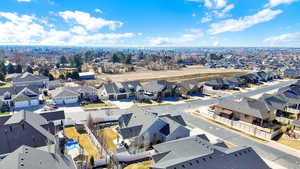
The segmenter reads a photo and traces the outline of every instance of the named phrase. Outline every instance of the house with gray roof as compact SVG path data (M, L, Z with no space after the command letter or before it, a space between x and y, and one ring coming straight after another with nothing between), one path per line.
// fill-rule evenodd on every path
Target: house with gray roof
M27 145L33 147L41 147L45 146L49 144L55 144L56 140L54 135L55 133L55 127L53 123L48 121L43 117L41 115L37 114L27 111L22 111L14 114L7 119L3 125L0 125L0 154L5 154L10 153L14 151L23 145Z
M89 86L81 86L79 87L61 87L56 89L52 92L51 96L53 100L56 104L66 104L77 103L80 101L85 100L93 102L98 100L99 99L98 94L98 90L97 92L96 88Z
M71 158L60 153L53 153L41 150L24 145L22 145L17 149L13 152L11 153L2 160L0 162L1 169L75 169L77 168L74 162Z
M188 97L193 94L202 94L203 90L203 83L199 83L198 81L194 80L188 80L190 81L185 81L178 83L177 84L176 90L178 94L182 97Z
M17 86L19 87L14 86L12 87L4 88L0 88L0 99L1 105L5 105L9 107L16 108L22 108L39 105L39 88L35 86Z
M228 148L225 144L221 142L214 144L210 143L209 139L204 135L197 135L195 136L182 138L180 139L174 140L159 144L153 146L156 153L153 157L155 164L151 165L149 169L255 169L271 169L254 150L250 147L236 147Z
M121 116L119 121L120 125L120 129L119 131L123 139L127 139L132 140L136 139L140 145L145 145L154 144L159 142L163 142L189 136L190 132L186 127L186 125L183 119L180 115L176 116L168 115L159 116L155 113L147 111L139 106L133 106L125 111L128 111Z
M42 88L46 88L48 87L49 79L48 77L41 75L35 75L31 73L27 72L24 73L19 75L12 79L12 82L13 86L37 86Z
M138 94L143 92L143 89L141 84L137 81L131 81L127 82L115 82L104 84L103 84L99 90L99 94L102 99L126 99L131 97L132 98L136 98Z
M245 97L240 100L224 99L223 99L216 105L215 109L215 113L220 116L228 118L234 120L240 120L248 123L257 125L262 127L266 127L275 119L275 115L274 110L270 110L266 103L255 99Z
M165 97L170 97L177 96L177 94L176 90L177 86L175 83L166 81L167 80L156 80L143 84L143 86L144 94L151 97L154 100L160 100Z

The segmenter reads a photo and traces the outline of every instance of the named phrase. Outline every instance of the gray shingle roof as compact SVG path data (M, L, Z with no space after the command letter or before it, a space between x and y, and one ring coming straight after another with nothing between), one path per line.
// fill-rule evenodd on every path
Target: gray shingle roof
M283 110L283 112L288 104L288 102L282 98L276 95L265 94L258 99L262 101L265 102L269 109L270 110L276 109L279 110Z
M60 154L55 154L29 147L24 145L20 147L15 151L10 154L1 161L0 162L1 169L76 169L76 168L73 162L70 158Z
M159 144L154 146L154 149L159 153L153 157L156 163L150 167L152 168L167 169L183 168L192 169L255 169L270 169L266 164L255 152L252 148L248 147L243 147L227 148L223 145L217 144L211 144L208 140L204 135L197 135L199 136L188 137Z
M48 80L49 80L49 78L45 76L41 75L34 75L30 73L26 72L26 73L21 74L16 77L12 79L12 82L16 83L17 82L22 82L33 81Z
M49 122L44 118L38 114L30 112L21 111L23 112L18 112L11 116L4 124L0 126L0 138L6 138L4 139L0 139L0 154L4 154L12 152L18 148L22 145L27 145L35 147L39 147L47 145L48 141L55 144L56 140L53 134L54 134L54 124Z
M230 99L222 99L217 106L230 110L231 110L244 114L262 119L266 119L270 117L270 115L269 110L267 106L264 102L257 100L245 97L238 101Z

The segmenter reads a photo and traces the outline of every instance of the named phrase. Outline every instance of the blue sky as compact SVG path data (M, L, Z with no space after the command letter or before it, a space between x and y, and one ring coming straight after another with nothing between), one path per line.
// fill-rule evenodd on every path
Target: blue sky
M281 46L300 47L300 0L180 0L69 0L0 0L0 44L5 45L9 44L26 45L65 45L88 46L200 46Z

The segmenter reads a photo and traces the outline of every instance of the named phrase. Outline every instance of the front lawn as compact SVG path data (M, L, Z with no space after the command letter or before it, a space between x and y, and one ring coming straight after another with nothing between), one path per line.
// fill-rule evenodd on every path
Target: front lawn
M3 111L5 112L0 112L0 116L9 115L10 113L11 112Z
M82 107L86 108L98 108L108 106L104 103L94 103L92 104L87 104Z

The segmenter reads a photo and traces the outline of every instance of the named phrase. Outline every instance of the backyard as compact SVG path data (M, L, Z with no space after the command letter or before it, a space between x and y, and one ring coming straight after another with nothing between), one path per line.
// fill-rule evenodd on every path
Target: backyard
M124 168L125 169L149 169L152 164L154 164L154 162L152 161L146 161L144 162L132 164Z
M117 147L114 142L114 140L118 138L119 137L117 133L114 131L112 130L114 129L107 128L105 129L101 129L103 130L98 131L102 137L103 139L104 137L104 142L106 143L107 149L108 151L112 151L116 149Z
M88 156L88 159L90 159L93 155L94 159L99 159L101 158L100 154L97 150L95 146L91 141L89 135L85 133L83 134L78 133L75 127L64 128L64 134L67 138L77 140L82 148L85 150Z

